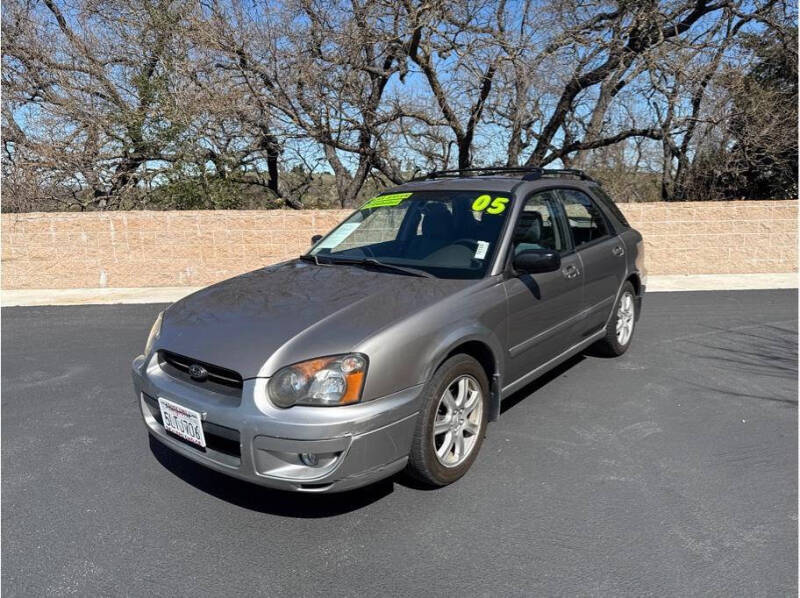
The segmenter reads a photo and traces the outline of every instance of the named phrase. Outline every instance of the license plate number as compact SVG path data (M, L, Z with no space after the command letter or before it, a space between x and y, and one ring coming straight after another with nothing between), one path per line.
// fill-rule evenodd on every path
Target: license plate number
M159 404L163 425L166 430L195 445L205 449L206 444L203 432L201 415L197 412L186 408L160 397L159 398Z

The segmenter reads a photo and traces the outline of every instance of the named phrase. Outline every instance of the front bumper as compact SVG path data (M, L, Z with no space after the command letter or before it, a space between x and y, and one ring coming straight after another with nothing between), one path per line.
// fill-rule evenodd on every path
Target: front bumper
M420 406L422 385L415 386L386 397L359 404L337 407L315 407L297 406L286 409L275 408L267 398L265 377L244 380L241 399L219 394L172 377L162 370L157 359L140 356L133 361L132 372L134 387L145 424L151 435L176 452L211 469L257 484L284 490L310 492L338 492L366 485L396 473L405 467ZM166 432L160 421L159 396L201 413L207 446L205 450L186 443ZM319 455L319 463L312 467L303 464L298 456L304 452Z

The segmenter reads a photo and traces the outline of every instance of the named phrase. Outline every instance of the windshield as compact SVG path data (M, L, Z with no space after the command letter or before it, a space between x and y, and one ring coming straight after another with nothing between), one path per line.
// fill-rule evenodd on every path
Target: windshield
M494 192L468 191L423 191L410 193L396 193L379 196L368 201L355 213L315 245L309 253L321 262L372 259L382 263L413 268L441 278L480 278L484 276L495 252L510 203L510 196Z

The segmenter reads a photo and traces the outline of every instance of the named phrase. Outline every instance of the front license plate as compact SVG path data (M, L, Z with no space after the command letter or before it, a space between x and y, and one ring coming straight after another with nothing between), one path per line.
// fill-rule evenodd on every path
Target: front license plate
M198 412L188 409L166 399L159 397L159 404L164 428L168 431L191 443L203 448L205 448L206 444L203 432L201 416Z

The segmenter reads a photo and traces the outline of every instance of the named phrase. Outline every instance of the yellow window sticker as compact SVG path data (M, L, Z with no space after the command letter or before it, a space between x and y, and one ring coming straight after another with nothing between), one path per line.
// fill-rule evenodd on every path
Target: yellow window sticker
M472 211L482 212L489 206L491 202L491 196L487 195L482 195L475 199L472 205Z
M506 197L496 197L493 199L489 194L484 194L475 199L472 205L472 211L481 212L485 211L487 214L496 215L503 213L510 199Z
M378 196L369 200L360 208L361 210L370 209L378 207L386 207L395 206L401 203L402 201L411 197L412 193L397 193Z
M506 197L495 197L492 202L490 206L486 211L489 214L495 215L500 214L505 211L507 205L510 200Z

